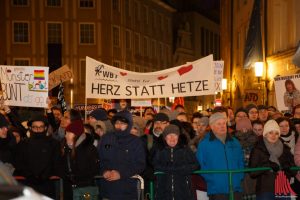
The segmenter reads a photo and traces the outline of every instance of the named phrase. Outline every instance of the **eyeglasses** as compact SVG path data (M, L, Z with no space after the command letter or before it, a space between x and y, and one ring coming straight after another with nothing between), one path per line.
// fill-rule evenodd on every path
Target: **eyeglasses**
M45 126L32 126L31 129L34 130L44 130L45 128Z

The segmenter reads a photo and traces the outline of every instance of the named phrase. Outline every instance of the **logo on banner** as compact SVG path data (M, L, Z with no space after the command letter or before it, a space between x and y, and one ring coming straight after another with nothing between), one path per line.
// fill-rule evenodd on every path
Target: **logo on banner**
M99 81L100 80L102 80L105 79L103 80L112 79L117 79L118 77L119 76L115 74L110 71L106 70L105 71L105 66L102 64L95 67L95 75L96 77L100 77ZM122 73L121 71L120 73ZM101 79L102 77L103 79Z

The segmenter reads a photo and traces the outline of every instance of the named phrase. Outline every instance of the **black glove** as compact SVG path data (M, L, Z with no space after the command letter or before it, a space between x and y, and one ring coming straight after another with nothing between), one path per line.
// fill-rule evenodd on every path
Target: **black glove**
M280 170L280 166L276 163L274 162L270 162L270 166L274 172L278 172Z

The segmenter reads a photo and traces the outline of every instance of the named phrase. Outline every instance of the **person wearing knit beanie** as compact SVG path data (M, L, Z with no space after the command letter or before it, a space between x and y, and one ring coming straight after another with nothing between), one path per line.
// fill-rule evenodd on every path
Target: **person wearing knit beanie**
M173 124L168 125L166 128L165 128L163 132L163 136L165 140L165 141L169 147L175 147L178 143L180 132L180 130L178 126Z
M280 128L278 124L275 120L269 120L269 122L268 120L264 126L263 135L265 138L267 134L273 131L278 133L279 137L280 135Z
M77 138L78 137L83 133L84 133L84 128L83 121L79 119L75 120L71 123L71 124L67 126L65 130L67 131L65 132L70 132L74 134Z
M211 126L212 125L220 119L224 119L227 120L227 119L226 115L225 115L221 113L218 112L213 114L209 117L209 125Z
M180 133L180 130L178 126L173 124L168 125L165 129L164 128L163 135L165 139L168 134L173 134L171 133L178 135L179 137Z

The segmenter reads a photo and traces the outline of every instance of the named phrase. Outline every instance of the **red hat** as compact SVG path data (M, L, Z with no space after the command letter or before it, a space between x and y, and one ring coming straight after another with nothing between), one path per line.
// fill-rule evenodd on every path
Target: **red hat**
M76 120L74 120L71 124L66 127L65 131L67 132L71 132L75 134L75 135L79 137L84 131L84 128L83 121L80 119Z

